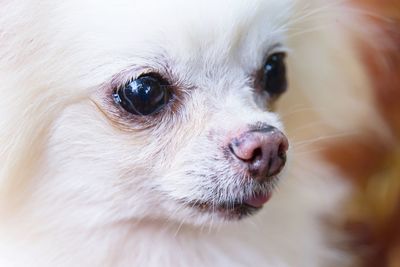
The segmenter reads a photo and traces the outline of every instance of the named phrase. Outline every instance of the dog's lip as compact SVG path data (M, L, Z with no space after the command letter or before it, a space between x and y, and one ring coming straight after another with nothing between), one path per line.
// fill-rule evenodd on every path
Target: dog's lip
M211 202L205 202L197 201L191 202L189 206L194 207L201 211L214 213L216 212L220 214L224 217L230 219L239 219L252 214L262 209L263 205L271 198L273 192L269 191L268 192L256 193L253 195L243 199L232 202L233 201L225 202L219 202L215 203Z
M249 206L256 208L260 208L266 203L269 201L272 195L272 192L268 192L261 194L257 194L251 197L244 199L243 203Z

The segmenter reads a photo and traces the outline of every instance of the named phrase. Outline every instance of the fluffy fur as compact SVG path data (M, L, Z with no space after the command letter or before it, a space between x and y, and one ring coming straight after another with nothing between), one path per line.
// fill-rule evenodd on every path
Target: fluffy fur
M266 0L252 1L160 1L47 0L43 1L0 1L0 201L0 266L234 266L301 267L326 266L341 257L326 243L321 216L329 212L333 213L345 186L335 178L339 174L309 153L304 153L304 139L357 128L357 124L366 116L373 120L373 116L368 110L368 83L356 53L346 33L347 25L360 22L345 4L322 4L317 1ZM186 202L228 200L250 194L253 185L243 185L226 163L220 149L229 138L248 125L263 122L284 129L277 113L265 110L264 103L256 99L249 82L252 73L260 68L267 55L277 51L288 51L290 91L278 104L289 135L292 139L290 162L271 201L256 216L236 221L227 220L214 213L204 213L187 206ZM170 76L180 89L179 107L153 120L139 121L122 115L110 100L112 87L150 70ZM309 109L307 121L301 122L295 116L303 109ZM353 113L349 114L337 103L353 107ZM331 127L309 125L322 120Z

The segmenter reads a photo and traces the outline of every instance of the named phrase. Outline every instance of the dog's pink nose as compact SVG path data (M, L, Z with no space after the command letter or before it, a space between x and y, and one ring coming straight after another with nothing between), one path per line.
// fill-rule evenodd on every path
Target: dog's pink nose
M247 167L250 173L255 178L253 179L262 180L277 175L282 169L286 161L286 152L288 149L288 141L284 134L274 127L271 126L257 130L254 130L246 132L231 141L229 147L231 151L238 160Z

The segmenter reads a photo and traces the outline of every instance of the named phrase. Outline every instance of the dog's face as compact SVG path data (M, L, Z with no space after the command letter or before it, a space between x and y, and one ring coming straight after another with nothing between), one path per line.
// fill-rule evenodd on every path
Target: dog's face
M96 214L91 220L114 222L135 219L163 219L193 223L206 223L215 220L238 219L257 211L268 199L284 164L288 144L277 115L271 111L271 104L286 90L285 55L285 31L290 14L290 1L157 1L68 1L58 3L56 9L49 4L50 15L46 24L46 33L35 38L46 38L42 50L56 51L54 55L44 53L40 54L47 67L41 74L41 79L48 79L67 104L52 125L35 195L42 203L47 203L49 214L64 212L66 216Z

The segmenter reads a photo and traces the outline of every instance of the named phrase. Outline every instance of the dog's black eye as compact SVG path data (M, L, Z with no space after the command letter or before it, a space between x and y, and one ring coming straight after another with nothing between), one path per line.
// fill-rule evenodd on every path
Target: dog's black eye
M136 115L151 115L161 110L168 102L171 96L168 84L161 78L154 74L147 74L129 82L122 87L116 89L113 95L115 101L127 111Z
M262 84L263 88L270 96L275 97L279 96L281 94L286 91L287 86L286 73L286 68L284 60L286 55L283 53L275 53L270 56L267 60L263 68L263 75L262 80L263 78Z

